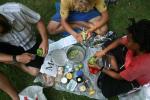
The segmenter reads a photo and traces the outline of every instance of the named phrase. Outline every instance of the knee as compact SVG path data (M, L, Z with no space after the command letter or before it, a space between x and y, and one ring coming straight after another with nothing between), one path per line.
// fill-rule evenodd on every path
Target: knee
M109 86L107 87L104 85L102 85L101 91L104 97L109 98L117 95Z
M106 34L108 30L108 26L106 25L103 26L95 31L98 35L102 35L102 36Z
M108 27L109 26L105 25L101 28L102 35L105 35L108 31Z
M50 24L48 24L47 29L49 34L52 35L56 32L56 29Z
M54 24L53 26L53 23L49 22L48 26L47 27L48 33L51 35L55 35L57 28Z
M38 69L32 69L31 68L30 73L32 76L37 76L39 74L40 70Z

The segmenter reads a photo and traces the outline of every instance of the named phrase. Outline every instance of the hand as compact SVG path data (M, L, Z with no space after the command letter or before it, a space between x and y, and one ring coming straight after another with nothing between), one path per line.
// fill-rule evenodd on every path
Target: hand
M88 64L88 67L91 68L96 68L100 69L100 68L97 64L91 65L93 64Z
M17 55L16 58L17 62L23 63L24 64L28 63L35 58L35 55L30 53L24 53L20 55Z
M96 64L93 65L89 64L88 63L88 67L92 69L93 67L93 69L97 69L98 71L102 71L103 69L103 67Z
M82 40L82 35L81 34L77 34L75 37L77 41L77 42L82 43L83 39Z
M88 64L90 74L91 73L92 74L96 74L100 71L101 67L95 64L96 65L92 65Z
M41 56L46 56L46 55L48 52L48 42L49 41L45 40L44 41L43 40L39 46L40 49L41 47L43 51L43 55Z
M99 58L105 55L106 54L104 50L100 50L102 51L97 51L94 56L97 58Z
M87 30L87 38L88 40L91 36L92 34L93 33Z

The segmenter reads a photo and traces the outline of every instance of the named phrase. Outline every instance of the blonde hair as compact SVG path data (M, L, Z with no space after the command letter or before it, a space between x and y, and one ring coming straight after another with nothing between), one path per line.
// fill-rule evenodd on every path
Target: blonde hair
M83 12L85 12L89 11L92 7L91 8L92 5L91 4L92 0L74 0L74 4L75 10ZM86 4L86 7L82 8L80 5L80 3Z

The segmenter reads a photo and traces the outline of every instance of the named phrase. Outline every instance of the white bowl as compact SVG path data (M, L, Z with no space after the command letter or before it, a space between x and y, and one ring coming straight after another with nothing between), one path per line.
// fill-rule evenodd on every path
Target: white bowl
M52 52L51 54L52 60L54 63L55 64L58 66L65 66L66 65L68 60L66 54L66 52L62 49L57 49L53 51Z

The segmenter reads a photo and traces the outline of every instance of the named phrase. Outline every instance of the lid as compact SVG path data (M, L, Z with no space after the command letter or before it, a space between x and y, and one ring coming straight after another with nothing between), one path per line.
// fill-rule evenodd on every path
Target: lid
M61 80L62 83L65 84L66 84L68 80L67 79L66 77L63 77Z

